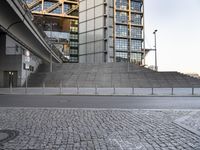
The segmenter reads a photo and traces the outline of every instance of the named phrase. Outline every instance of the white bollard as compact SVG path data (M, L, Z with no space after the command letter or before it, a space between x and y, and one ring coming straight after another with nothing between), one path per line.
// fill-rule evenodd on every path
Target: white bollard
M60 83L60 95L62 95L62 80Z
M136 88L132 87L132 92L133 96L135 93L135 89Z
M113 87L113 93L115 96L116 93L115 84Z
M79 84L77 84L77 94L79 94Z
M45 95L45 82L43 82L43 88L42 92L44 93L41 94Z
M98 94L97 85L95 85L95 95L97 95Z

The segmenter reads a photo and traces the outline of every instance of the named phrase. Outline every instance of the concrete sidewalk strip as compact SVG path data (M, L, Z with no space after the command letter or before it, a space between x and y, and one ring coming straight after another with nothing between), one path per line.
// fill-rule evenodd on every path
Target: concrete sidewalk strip
M152 88L134 88L134 94L139 95L151 95L152 93Z
M41 88L27 88L27 94L36 95L41 95L45 92L43 90L45 89Z
M62 88L62 94L72 94L73 95L77 94L77 88Z
M114 88L98 88L98 94L101 95L110 95L114 94Z
M200 111L185 110L139 110L125 109L127 110L119 109L90 109L84 108L85 109L50 108L20 108L8 107L6 108L0 107L0 128L14 130L19 132L19 135L14 139L0 144L0 149L13 149L17 150L26 149L58 150L73 149L89 149L96 150L100 149L107 150L113 149L114 150L133 150L175 149L196 150L200 149L200 136L182 127L176 125L173 122L185 116L199 115ZM2 138L6 136L3 134Z
M9 94L10 93L10 89L8 88L0 88L0 94Z
M194 88L194 94L196 95L200 95L200 88Z
M174 88L174 95L191 95L192 93L192 89L190 88Z
M81 94L85 94L94 95L95 93L95 88L79 88L79 93Z
M115 91L116 94L128 95L132 95L133 93L132 88L117 88L115 89L116 93Z
M170 88L154 88L153 90L155 91L153 91L155 95L171 95L172 93L172 89Z

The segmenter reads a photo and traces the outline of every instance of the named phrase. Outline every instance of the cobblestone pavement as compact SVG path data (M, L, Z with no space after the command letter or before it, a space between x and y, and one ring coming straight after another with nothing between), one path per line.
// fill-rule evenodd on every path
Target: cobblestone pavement
M198 112L192 112L189 114L183 117L176 120L175 123L176 123L181 126L185 128L186 128L192 132L193 132L200 136L200 111Z
M43 150L120 150L200 150L200 136L189 131L174 123L175 120L191 113L193 111L163 110L137 110L93 109L80 109L32 108L0 108L0 130L7 129L19 131L19 136L12 140L4 143L0 143L0 149L11 150L13 149L18 150L32 149Z

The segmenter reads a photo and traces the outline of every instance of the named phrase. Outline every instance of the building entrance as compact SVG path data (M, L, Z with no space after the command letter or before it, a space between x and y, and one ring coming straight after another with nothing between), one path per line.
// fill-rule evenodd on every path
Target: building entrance
M14 87L17 87L17 71L4 71L4 87L12 87L10 86Z

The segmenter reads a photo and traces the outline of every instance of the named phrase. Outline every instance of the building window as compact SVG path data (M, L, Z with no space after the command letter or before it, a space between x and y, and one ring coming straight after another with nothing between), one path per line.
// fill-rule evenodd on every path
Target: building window
M57 14L61 14L61 7L59 7L55 9L51 12Z
M131 10L133 11L137 11L141 12L141 8L142 4L143 3L135 1L131 1Z
M70 5L66 4L64 4L64 11L66 12L70 9Z
M70 57L70 62L78 62L78 58L76 57Z
M78 40L78 34L70 34L70 39L77 40Z
M50 7L55 4L55 3L47 1L44 1L44 10Z
M126 37L128 36L128 27L124 25L116 25L116 34L117 36Z
M15 49L16 53L18 53L20 48L19 47L18 45L15 45Z
M70 47L78 47L78 42L74 41L70 41Z
M74 20L74 19L70 21L70 26L78 27L78 20Z
M34 71L34 67L33 66L29 66L29 70L33 72Z
M133 62L135 64L140 64L138 65L142 64L142 54L140 53L131 53L130 56L131 62Z
M115 44L115 46L116 50L121 51L127 51L128 49L128 40L126 39L116 39Z
M128 9L128 1L126 0L116 0L116 8L125 10Z
M119 62L127 62L127 53L125 52L116 52L116 61Z
M128 16L126 12L121 12L117 11L116 14L116 22L121 23L127 23L128 21Z
M38 5L31 10L32 11L41 11L42 9L41 5L42 7L41 3L40 5Z
M78 50L76 49L71 49L70 52L70 54L78 54Z
M141 51L142 49L142 41L138 40L131 40L131 51Z
M28 4L34 1L32 0L26 0L27 5Z
M141 25L142 23L141 24L142 20L142 16L138 14L132 14L131 16L131 20L132 24Z
M70 32L78 32L78 27L76 27L70 26Z
M138 27L133 27L131 30L131 37L134 38L142 39L142 28Z

